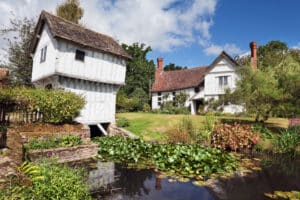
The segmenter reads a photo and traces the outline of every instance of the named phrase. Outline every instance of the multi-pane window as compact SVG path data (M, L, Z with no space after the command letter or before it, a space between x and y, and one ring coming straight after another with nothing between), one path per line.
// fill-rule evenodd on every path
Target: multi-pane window
M40 63L47 61L46 60L47 46L46 46L42 48L41 51L40 59Z
M77 49L75 53L75 60L84 61L85 56L85 52Z
M219 86L223 87L221 86L227 86L228 84L228 76L220 76L219 78L218 76L219 82Z

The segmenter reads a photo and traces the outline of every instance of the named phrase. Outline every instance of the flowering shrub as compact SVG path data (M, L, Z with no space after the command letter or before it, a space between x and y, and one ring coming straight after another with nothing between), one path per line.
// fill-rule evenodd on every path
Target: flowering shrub
M214 130L211 137L211 146L216 148L223 149L227 149L235 151L243 149L251 149L255 143L256 144L259 140L259 137L254 131L251 125L241 125L236 123L232 125L224 124L217 125Z

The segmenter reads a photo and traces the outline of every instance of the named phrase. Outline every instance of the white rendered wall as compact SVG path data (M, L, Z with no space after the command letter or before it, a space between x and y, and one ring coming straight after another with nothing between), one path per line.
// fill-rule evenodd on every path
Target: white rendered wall
M119 86L109 84L105 84L87 81L69 78L61 77L60 76L59 81L60 87L64 88L77 94L83 95L85 97L86 103L85 107L81 111L81 115L75 120L84 124L90 124L107 123L114 122L115 120L116 96Z
M173 92L175 92L177 94L184 93L188 95L188 97L185 103L186 108L187 107L190 106L191 103L190 98L195 94L194 89L195 88L189 88L180 90L172 91L161 92L161 96L158 96L158 93L156 92L152 93L152 109L158 109L161 107L158 104L158 97L160 97L162 98L161 102L172 101L174 96L173 97ZM164 96L168 96L168 98L166 99L163 98Z
M56 48L57 44L55 39L52 36L47 25L45 24L42 32L34 55L33 56L32 80L34 82L45 77L53 75L55 72L56 56L57 52ZM45 62L40 63L41 51L41 49L45 47L46 45L47 47L46 58Z
M238 76L235 71L234 67L233 67L224 59L223 59L207 74L205 76L204 88L205 98L207 100L210 98L214 98L219 95L224 93L225 89L228 88L234 90L236 86L236 81L238 78ZM228 85L225 87L220 87L219 85L219 81L218 77L220 77L221 76L228 76Z
M125 82L126 64L125 60L111 55L89 50L88 49L84 49L72 43L69 43L58 39L58 47L59 51L58 55L58 59L56 67L56 72L57 74L70 77L99 82L115 84L124 84ZM77 49L85 52L85 56L84 61L75 60L75 52Z

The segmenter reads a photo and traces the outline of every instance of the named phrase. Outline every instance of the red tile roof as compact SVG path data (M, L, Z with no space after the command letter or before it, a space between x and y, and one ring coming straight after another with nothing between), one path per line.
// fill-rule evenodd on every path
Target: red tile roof
M35 31L35 33L31 48L32 54L34 52L39 40L39 37L37 37L41 32L45 23L47 24L53 37L55 37L75 43L85 47L91 48L95 50L115 55L126 59L130 59L131 57L113 38L107 35L96 32L83 27L82 25L75 24L60 17L51 14L45 11L42 11L37 25Z
M152 92L170 91L174 90L190 88L195 87L201 84L204 80L204 76L206 71L208 67L206 66L200 66L202 67L198 67L189 69L178 70L172 71L161 71L157 70L155 73L155 81L153 85L152 86Z
M176 90L196 87L200 85L204 80L204 77L207 72L208 74L210 70L223 59L225 59L234 66L238 66L238 63L224 51L222 51L218 57L208 66L205 66L187 69L182 70L170 71L164 71L157 69L156 68L155 77L155 82L153 83L151 91L153 92L172 91Z

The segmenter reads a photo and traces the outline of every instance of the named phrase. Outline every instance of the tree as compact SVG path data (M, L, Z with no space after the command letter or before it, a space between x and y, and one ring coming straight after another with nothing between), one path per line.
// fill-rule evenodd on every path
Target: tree
M7 51L8 57L8 63L4 64L10 69L10 74L9 78L12 83L26 85L32 85L31 81L32 63L32 59L30 55L31 51L30 50L31 42L33 38L34 30L36 22L32 19L25 18L23 19L11 19L9 27L1 30L1 34L8 42L8 47ZM12 38L8 37L12 35L16 36Z
M122 44L122 46L132 58L127 64L126 75L126 85L121 88L121 90L123 90L127 96L130 96L137 88L141 88L142 89L148 94L149 92L154 79L155 66L153 61L149 61L146 57L147 53L148 53L152 50L150 46L146 47L145 44L142 44L135 43L131 45Z
M83 8L80 7L80 3L79 0L65 0L67 1L57 6L56 11L56 15L61 17L65 19L74 23L78 24L80 19L81 19L84 13L84 12Z
M168 64L164 67L164 71L172 71L176 70L187 69L186 65L185 67L175 65L174 63L170 63Z
M241 79L237 83L236 90L232 93L227 92L222 100L223 104L229 102L239 104L243 104L248 112L256 115L256 121L260 120L264 122L268 119L271 114L276 116L287 117L300 114L300 66L300 51L291 49L289 49L285 43L278 41L271 41L268 43L258 48L258 68L256 72L253 72L248 61L239 71Z
M125 79L126 84L120 88L117 97L117 111L138 111L143 110L143 107L150 102L150 89L154 80L155 65L153 61L149 61L146 57L147 53L151 51L151 47L142 44L135 43L131 45L122 44L122 46L132 58L127 64L126 68L126 81Z

